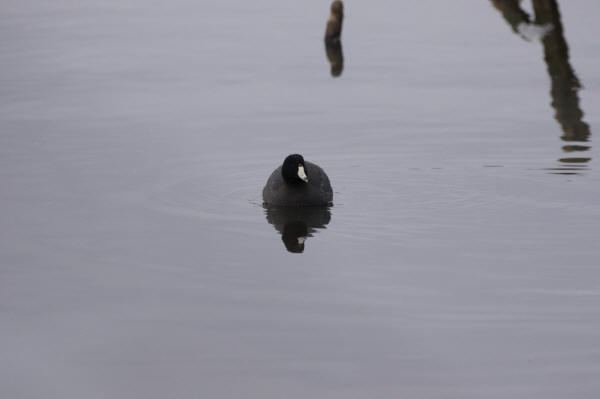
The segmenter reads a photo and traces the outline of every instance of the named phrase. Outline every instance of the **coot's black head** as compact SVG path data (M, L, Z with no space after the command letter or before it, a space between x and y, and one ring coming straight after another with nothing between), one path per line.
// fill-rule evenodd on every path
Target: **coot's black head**
M285 181L290 184L303 184L309 181L304 167L304 160L302 156L298 154L293 154L286 157L282 166L282 175Z

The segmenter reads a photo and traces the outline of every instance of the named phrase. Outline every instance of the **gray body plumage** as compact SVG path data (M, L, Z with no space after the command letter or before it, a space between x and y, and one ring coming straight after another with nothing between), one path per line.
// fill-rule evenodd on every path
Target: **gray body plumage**
M267 205L278 206L321 206L331 204L333 197L333 192L328 177L320 167L310 162L305 162L304 165L309 182L297 184L291 184L285 181L281 172L282 166L278 167L270 176L263 190L263 200Z

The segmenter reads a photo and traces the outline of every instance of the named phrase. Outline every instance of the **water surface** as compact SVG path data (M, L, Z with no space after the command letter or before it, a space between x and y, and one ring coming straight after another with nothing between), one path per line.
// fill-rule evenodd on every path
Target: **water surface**
M600 179L596 135L600 120L600 7L593 1L534 2L489 1L347 2L341 48L325 49L323 38L328 2L226 1L50 1L5 1L0 11L0 224L0 395L9 398L163 398L167 397L328 398L596 398L600 390L600 247ZM334 207L305 214L266 211L262 206L261 190L269 174L293 151L326 169L334 188Z

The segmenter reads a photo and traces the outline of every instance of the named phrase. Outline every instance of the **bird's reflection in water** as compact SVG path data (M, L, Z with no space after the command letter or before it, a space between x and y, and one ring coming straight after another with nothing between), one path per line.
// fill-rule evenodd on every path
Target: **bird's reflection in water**
M277 231L281 234L283 243L288 251L294 253L302 253L304 250L305 242L308 237L312 237L318 230L324 229L331 219L331 213L329 207L272 207L264 206L267 221L274 226Z
M515 33L527 40L533 39L536 34L542 43L544 51L544 58L551 81L551 88L552 106L555 110L555 118L560 125L563 132L561 140L573 143L562 147L563 151L570 153L575 153L589 150L589 145L582 144L588 141L590 134L590 127L583 119L583 112L580 107L578 93L582 86L569 62L568 46L563 34L563 29L557 0L532 0L535 17L532 23L530 15L521 8L518 0L491 0L494 6L500 11ZM568 174L575 174L579 171L586 169L586 165L592 158L585 157L570 156L559 159L560 167L550 169L551 173Z

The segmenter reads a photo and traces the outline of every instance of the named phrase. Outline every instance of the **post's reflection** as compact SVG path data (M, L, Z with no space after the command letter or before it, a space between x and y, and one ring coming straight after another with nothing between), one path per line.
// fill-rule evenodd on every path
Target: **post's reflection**
M590 149L589 145L576 144L577 142L584 143L588 141L590 133L590 127L583 119L583 112L580 107L578 93L582 86L569 62L568 46L563 34L563 30L557 0L532 0L535 16L533 24L529 15L520 6L518 0L491 0L494 6L500 11L513 30L526 40L530 39L526 32L539 32L544 50L544 58L551 81L551 104L555 111L555 118L561 126L563 133L561 140L573 143L563 146L563 150L568 153L586 151ZM585 169L585 164L592 159L588 157L566 157L558 159L562 167L553 169L555 173L574 174L580 170Z
M283 243L288 251L294 253L303 253L306 239L313 236L319 229L324 229L331 219L331 213L329 207L272 207L264 206L267 221L274 226L277 231L281 234Z
M324 39L326 55L331 67L331 77L338 77L342 75L344 64L344 60L341 41L341 33L344 14L344 7L342 1L338 0L334 0L331 5L330 10L330 15L327 21Z
M325 43L326 55L330 64L331 68L331 77L338 77L342 75L344 65L344 61L341 40L333 43Z

